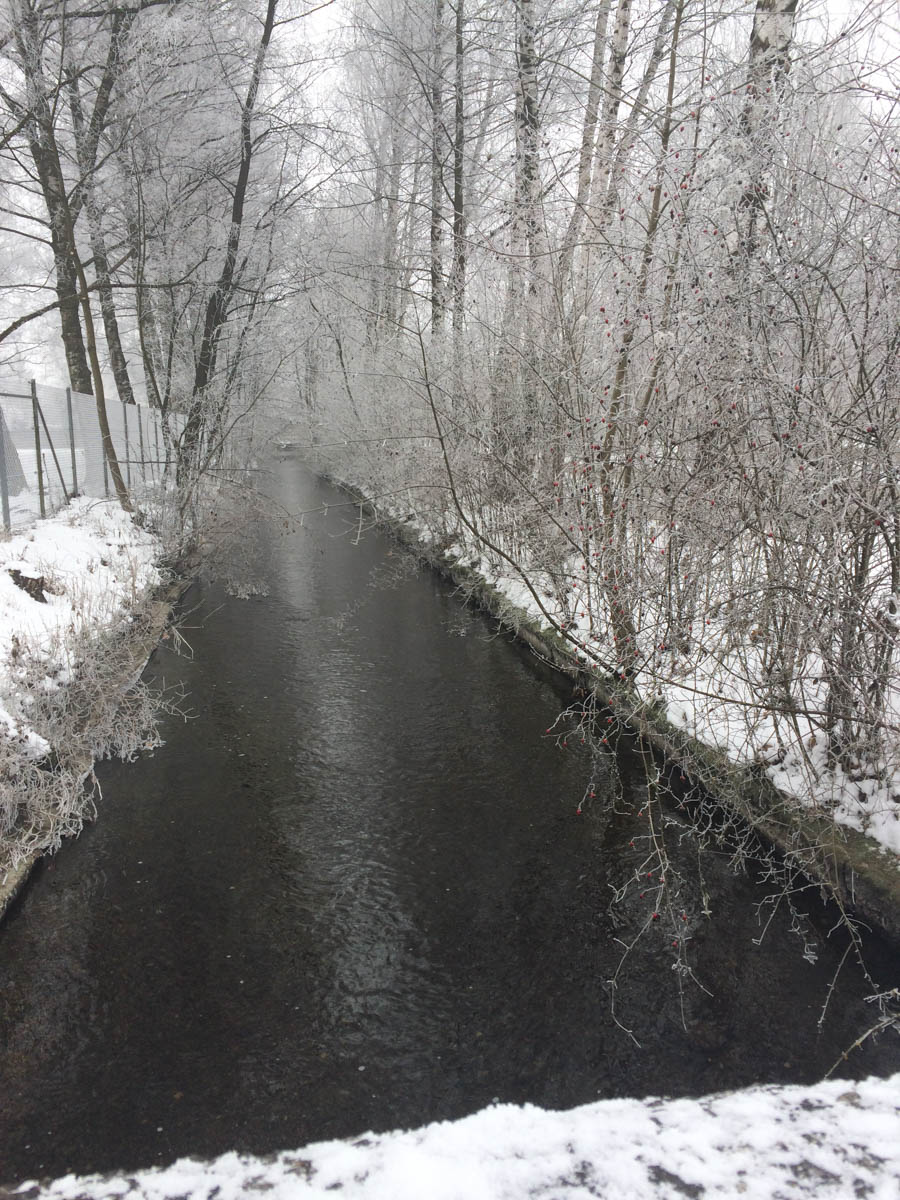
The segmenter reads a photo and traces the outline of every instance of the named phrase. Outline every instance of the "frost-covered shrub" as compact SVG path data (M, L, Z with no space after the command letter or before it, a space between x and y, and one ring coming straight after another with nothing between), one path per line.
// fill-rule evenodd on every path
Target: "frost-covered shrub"
M75 835L95 815L94 800L98 788L92 772L95 758L116 757L130 761L140 750L160 745L156 722L161 710L174 704L136 679L142 663L136 659L134 645L141 642L140 614L125 632L107 629L67 637L58 634L51 645L20 637L5 673L15 688L1 698L8 715L0 729L0 876L27 855L57 850L63 838Z

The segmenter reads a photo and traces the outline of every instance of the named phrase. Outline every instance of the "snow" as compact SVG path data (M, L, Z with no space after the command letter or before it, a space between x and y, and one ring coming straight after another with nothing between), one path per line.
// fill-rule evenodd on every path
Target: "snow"
M900 869L900 807L892 798L900 794L900 766L889 772L885 780L865 779L853 780L838 766L827 767L825 763L825 747L817 745L807 752L815 775L810 786L810 771L796 753L789 752L782 763L769 768L768 773L776 788L791 795L807 795L810 806L824 809L839 824L853 828L873 838L885 849L898 856L898 869Z
M900 1074L884 1080L830 1081L811 1086L754 1088L695 1100L607 1100L559 1113L528 1106L496 1105L458 1121L432 1124L417 1130L320 1143L265 1159L230 1152L209 1163L184 1158L170 1166L107 1178L67 1176L41 1187L22 1184L21 1193L60 1200L130 1196L156 1200L178 1197L225 1200L263 1192L272 1200L322 1200L337 1193L348 1200L556 1200L742 1197L761 1200L808 1195L844 1198L855 1195L894 1200L900 1192Z
M47 671L41 685L51 689L65 683L69 665L67 649L79 635L127 621L129 606L161 581L155 562L161 550L155 537L137 527L115 501L81 498L73 500L62 512L0 542L0 730L20 739L36 757L47 752L47 743L28 727L21 713L21 669L16 665L20 646L25 644L46 661ZM15 583L10 571L17 571L23 579L44 579L43 604Z

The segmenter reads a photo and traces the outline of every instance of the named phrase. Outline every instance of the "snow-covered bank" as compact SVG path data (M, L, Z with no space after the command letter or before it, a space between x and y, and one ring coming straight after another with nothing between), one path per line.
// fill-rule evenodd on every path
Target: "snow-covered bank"
M21 672L16 663L16 646L27 640L44 653L48 667L44 686L49 690L65 684L67 670L65 645L77 635L127 622L129 610L151 589L159 585L160 575L155 563L160 554L160 543L151 534L137 527L116 502L79 497L55 517L40 522L0 543L0 721L10 736L20 736L41 753L48 748L28 726L27 712L15 717L10 710L19 708Z
M262 1193L274 1200L312 1200L337 1194L355 1200L587 1200L653 1200L688 1197L852 1197L892 1200L900 1193L900 1075L850 1084L839 1080L810 1087L757 1088L695 1100L607 1100L562 1113L500 1104L458 1121L433 1124L418 1130L321 1143L266 1159L230 1153L208 1163L182 1159L170 1167L105 1178L68 1176L46 1185L27 1184L9 1195L58 1200L105 1200L125 1196L159 1200L229 1199Z
M126 638L140 609L162 580L156 564L162 548L156 537L138 527L114 501L79 498L55 516L0 542L0 797L0 886L7 869L29 854L57 846L60 836L77 831L83 816L78 798L83 776L90 769L91 725L111 724L121 690L131 681L120 674L134 667ZM100 750L118 753L117 732L107 727L101 735ZM41 770L36 764L51 752L57 757L54 771ZM77 742L78 763L68 750L66 732Z

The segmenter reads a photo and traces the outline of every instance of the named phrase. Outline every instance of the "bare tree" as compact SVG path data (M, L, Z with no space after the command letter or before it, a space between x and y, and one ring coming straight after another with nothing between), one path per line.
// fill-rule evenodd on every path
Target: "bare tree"
M202 431L207 415L208 393L215 370L219 345L233 299L247 196L255 145L252 133L253 118L262 75L275 23L278 0L267 0L262 26L246 92L240 110L239 141L239 158L236 176L230 187L231 211L221 271L206 301L201 338L196 361L190 404L180 449L179 472L183 482L198 468Z

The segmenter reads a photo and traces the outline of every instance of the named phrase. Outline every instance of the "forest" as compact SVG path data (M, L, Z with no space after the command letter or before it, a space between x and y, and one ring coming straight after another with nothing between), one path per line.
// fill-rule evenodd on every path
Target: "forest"
M0 28L0 232L5 268L0 285L0 372L58 382L95 397L101 431L110 403L142 401L161 415L176 522L185 538L222 509L245 503L246 467L276 441L298 445L322 470L508 589L631 714L646 712L760 770L803 803L900 848L900 684L897 661L900 584L898 189L898 30L891 4L787 0L349 0L312 6L292 0L5 0ZM108 467L123 506L132 504L109 436Z

